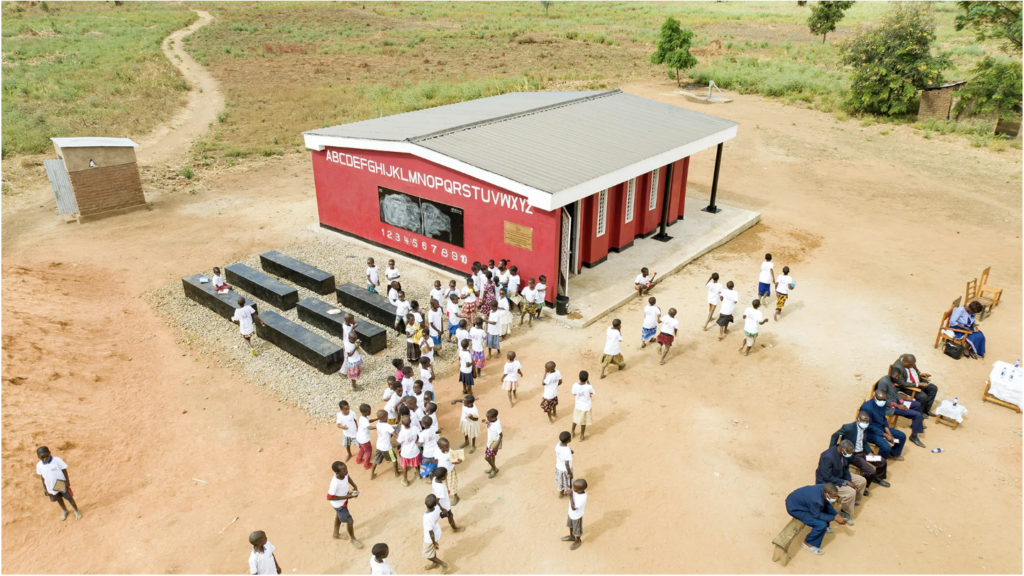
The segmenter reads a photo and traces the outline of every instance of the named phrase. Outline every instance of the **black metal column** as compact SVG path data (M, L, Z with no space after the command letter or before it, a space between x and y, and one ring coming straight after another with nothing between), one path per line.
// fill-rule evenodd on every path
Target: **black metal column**
M720 169L724 143L720 143L717 147L716 158L711 193L709 205L701 211L712 213L719 213L721 210L716 205L717 190L718 186Z
M666 168L666 176L663 188L662 215L659 233L652 237L656 240L666 242L673 238L667 235L667 222L669 213L671 194L671 185L672 181L674 164L668 164Z

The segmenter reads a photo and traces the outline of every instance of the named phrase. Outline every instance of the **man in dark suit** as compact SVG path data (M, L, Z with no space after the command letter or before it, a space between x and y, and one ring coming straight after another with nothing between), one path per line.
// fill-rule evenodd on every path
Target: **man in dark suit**
M876 384L875 390L880 390L886 393L886 417L894 415L905 417L911 421L912 433L909 440L922 448L925 446L918 436L924 429L922 407L918 401L912 400L906 400L900 397L895 382L900 376L900 371L894 367L890 367L890 374L882 377Z
M830 523L834 521L841 525L848 523L843 516L837 514L833 506L838 503L838 490L833 484L818 484L799 488L788 495L785 501L787 512L792 516L812 529L802 544L804 548L817 555L824 554L820 547L825 533L831 532Z
M816 475L815 484L822 484L830 483L836 486L839 494L841 507L840 513L851 527L854 524L851 517L855 506L860 504L860 500L866 486L866 479L859 475L851 474L849 469L854 450L853 444L848 440L843 440L836 446L828 449L820 455Z
M894 362L893 367L899 370L899 376L895 381L896 387L913 387L920 388L919 392L906 391L915 399L921 403L924 414L930 417L935 417L932 407L938 393L938 387L930 382L930 374L919 372L916 366L916 357L911 354L904 354Z
M869 495L868 487L873 482L883 487L889 487L890 483L885 480L887 472L887 460L879 455L872 454L867 437L867 429L870 423L869 415L861 410L856 421L844 425L831 436L830 447L836 447L841 440L848 440L854 445L854 453L850 463L858 468L866 481L864 496ZM873 462L867 461L868 456L872 458Z
M885 411L885 393L879 390L875 390L874 397L863 403L860 410L867 413L869 417L869 426L867 430L867 441L877 446L883 458L900 461L904 459L901 455L906 443L906 435L902 431L889 429Z

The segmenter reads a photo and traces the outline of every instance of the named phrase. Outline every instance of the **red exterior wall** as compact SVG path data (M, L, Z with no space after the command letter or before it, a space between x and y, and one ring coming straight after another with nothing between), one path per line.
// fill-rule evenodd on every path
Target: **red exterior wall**
M531 207L525 198L470 177L461 173L408 154L336 148L311 152L320 224L396 251L449 268L468 273L473 262L505 258L518 267L524 282L530 277L547 276L547 300L555 302L560 234L560 211L548 212ZM381 221L377 186L383 186L400 192L462 209L464 225L464 248L448 244L386 224ZM504 225L506 221L532 228L532 251L504 243Z
M673 169L672 186L670 192L669 220L667 224L671 225L684 216L687 175L688 175L689 157L688 157L673 163Z
M649 210L649 205L651 190L650 191L652 177L650 173L638 180L638 186L640 180L643 181L642 195L638 190L638 199L643 199L637 209L639 222L637 232L637 236L651 234L660 226L661 218L661 208L664 200L660 192L664 182L665 168L663 167L658 169L659 173L659 181L658 188L654 191L657 196L657 204L654 210Z
M611 236L609 243L609 250L619 251L627 247L634 241L635 231L635 217L632 222L626 223L626 204L628 183L625 182L613 188L615 192L615 202L614 207L609 203L609 217L614 214L614 220L609 220L609 232ZM636 202L634 196L634 215L636 210Z

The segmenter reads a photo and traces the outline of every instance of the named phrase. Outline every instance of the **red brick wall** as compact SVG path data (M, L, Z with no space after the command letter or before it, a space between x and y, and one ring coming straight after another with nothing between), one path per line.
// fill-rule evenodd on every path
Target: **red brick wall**
M113 210L146 204L136 163L76 171L69 174L80 215L87 216Z

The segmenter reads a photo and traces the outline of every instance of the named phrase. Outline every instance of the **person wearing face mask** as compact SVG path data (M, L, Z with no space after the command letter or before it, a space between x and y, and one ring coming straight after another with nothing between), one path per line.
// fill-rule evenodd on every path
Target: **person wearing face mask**
M870 420L869 415L861 410L856 421L844 425L831 436L830 447L836 447L841 440L848 440L853 444L854 450L850 463L859 469L866 481L864 496L869 496L868 486L873 482L883 487L890 487L889 483L885 480L887 472L887 461L879 455L872 454L867 437L866 431L869 426Z
M907 391L913 398L921 403L923 413L929 417L937 417L932 410L932 406L937 396L938 387L930 382L930 374L919 372L914 354L904 354L893 363L892 367L899 371L899 377L894 381L897 387L912 387L919 388L920 392Z
M886 459L893 459L899 461L904 459L901 455L906 443L906 434L898 430L890 430L886 415L886 396L884 391L876 389L873 398L865 401L860 410L867 413L869 417L869 425L867 429L867 441L877 446L879 455Z
M890 367L890 374L882 377L876 384L876 390L884 391L886 395L886 416L890 417L895 414L911 420L911 432L910 441L922 448L926 447L918 437L918 434L922 433L926 427L923 423L923 409L921 403L915 400L910 400L900 397L895 382L900 376L900 371L895 367Z
M861 497L866 487L866 481L864 477L851 473L849 469L854 451L854 445L848 440L843 440L835 447L831 447L820 455L818 467L815 474L815 480L816 484L830 483L836 485L841 502L840 514L847 520L847 524L852 526L854 524L851 517L855 506L860 504Z
M824 554L820 547L825 533L832 531L828 524L833 521L841 525L847 524L847 520L842 516L836 513L834 506L839 500L837 487L830 483L802 487L792 492L786 499L786 510L791 515L812 529L801 545L816 555Z

